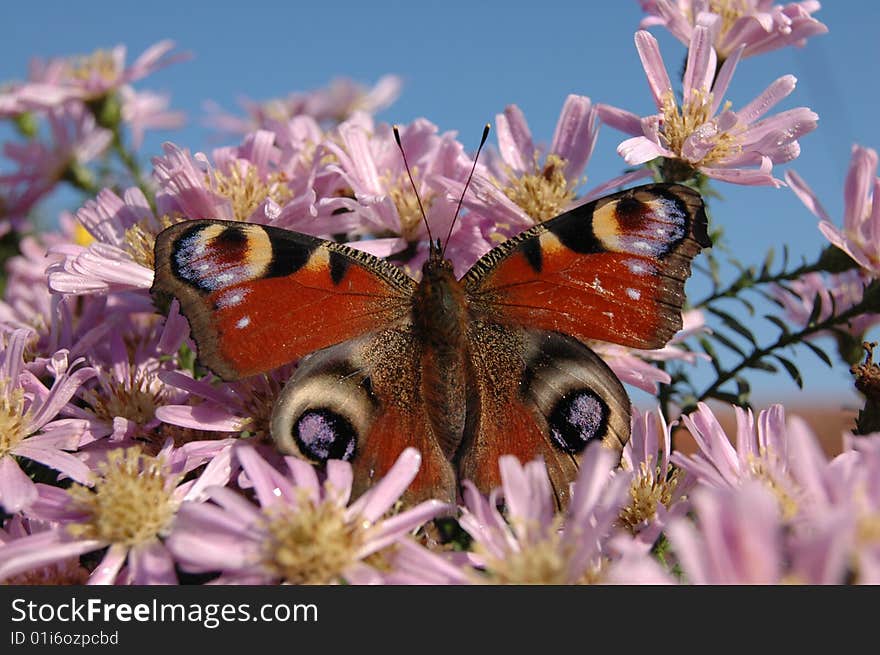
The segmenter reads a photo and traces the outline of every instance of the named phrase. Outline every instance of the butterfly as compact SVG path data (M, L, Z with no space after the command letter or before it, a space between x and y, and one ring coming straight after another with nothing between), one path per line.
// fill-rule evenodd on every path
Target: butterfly
M459 280L434 240L418 282L391 263L342 244L271 226L216 220L190 220L167 228L156 237L153 295L161 303L175 297L191 327L201 363L226 381L266 372L293 361L300 361L276 402L271 421L272 437L281 451L318 463L337 458L351 462L356 494L378 481L408 445L421 451L422 467L403 499L409 504L431 497L455 503L460 481L469 480L485 494L500 484L498 457L510 453L523 462L543 458L559 505L564 506L587 444L597 441L620 452L630 436L630 401L618 377L584 342L598 340L640 349L662 348L680 328L684 289L692 260L709 242L705 207L699 193L679 184L649 184L607 195L538 224L490 250Z

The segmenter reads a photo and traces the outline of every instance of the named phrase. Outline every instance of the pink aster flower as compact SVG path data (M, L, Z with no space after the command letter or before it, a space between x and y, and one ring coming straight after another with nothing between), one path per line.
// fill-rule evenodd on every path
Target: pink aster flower
M335 78L327 87L304 93L293 93L284 98L258 102L245 98L239 101L249 116L243 118L225 113L212 103L206 104L210 113L208 124L223 132L244 133L259 129L272 129L273 123L284 123L295 117L308 116L321 123L341 123L357 112L374 113L392 104L400 93L401 79L393 75L385 75L370 89L347 78Z
M698 403L698 410L687 416L682 416L682 421L696 442L700 452L693 455L684 455L678 452L672 454L671 461L693 476L702 484L715 487L737 487L746 479L757 478L782 491L790 487L787 466L787 442L785 438L785 412L782 405L776 404L759 413L757 427L751 410L735 407L737 431L734 447L710 408L704 403Z
M610 367L623 383L632 385L649 393L656 394L659 389L658 384L669 384L672 378L667 372L658 368L650 362L663 361L682 361L693 365L699 359L706 360L710 359L708 355L683 348L682 344L691 336L708 331L703 314L698 309L682 313L683 327L663 348L654 350L634 349L603 342L594 342L589 345Z
M260 584L283 582L328 584L343 581L353 584L369 584L382 582L382 574L367 562L367 558L381 557L383 550L401 540L408 533L450 508L438 501L426 501L406 511L384 518L417 474L422 457L413 449L406 449L384 478L349 505L353 477L348 462L329 460L326 466L326 477L322 485L313 466L306 461L290 457L285 459L289 473L284 475L268 464L248 444L240 443L235 452L254 489L257 507L232 489L216 487L209 490L211 503L187 503L181 508L168 545L182 569L195 572L222 572L218 582Z
M496 127L499 149L498 155L492 151L487 152L487 162L478 166L464 199L464 206L481 218L481 226L490 242L512 236L537 223L554 217L576 204L578 189L585 180L584 171L592 154L598 133L598 115L589 98L570 94L563 105L550 147L535 143L522 111L515 105L508 106L503 113L496 116ZM441 184L453 198L460 198L465 180L440 179ZM648 175L644 170L608 182L601 189L611 188ZM593 191L581 201L597 195Z
M153 158L153 175L159 187L156 198L158 214L191 219L208 218L257 222L312 233L331 232L329 227L316 223L315 193L311 186L315 176L314 170L302 171L292 179L287 173L293 166L286 157L292 152L282 150L274 144L275 136L272 132L258 131L246 137L242 145L236 148L221 148L214 151L214 163L203 153L193 154L171 143L164 144L165 156ZM317 159L312 159L306 167L313 169L317 166Z
M128 126L131 131L131 140L132 146L136 151L142 145L144 134L147 129L159 129L164 130L180 128L185 123L185 114L180 111L169 111L170 96L149 91L135 91L132 87L125 86L120 89L120 97L122 105L122 119Z
M739 184L756 185L782 185L771 174L773 164L784 163L798 156L800 150L797 138L815 129L818 116L807 108L795 108L761 120L768 110L793 91L797 79L790 75L779 78L754 100L736 112L721 103L743 51L741 46L717 69L717 58L711 43L711 34L707 27L699 26L694 29L689 48L683 86L683 105L679 107L656 40L646 31L636 32L635 40L659 114L641 118L626 111L607 106L599 107L603 122L634 136L618 145L618 153L631 165L639 165L659 157L675 160L712 178Z
M165 225L155 217L146 198L138 188L129 188L120 199L110 188L101 190L95 199L88 200L76 214L77 221L86 234L79 242L53 246L49 253L63 257L48 268L48 287L55 293L83 295L128 291L141 292L143 303L140 310L150 311L151 306L144 292L150 288L153 280L153 243L155 236Z
M168 404L156 408L156 418L168 424L190 429L232 433L246 432L256 440L269 441L271 414L275 403L293 369L293 365L287 365L267 374L255 376L239 381L224 383L211 374L197 380L187 373L176 371L164 371L159 374L159 379L168 386L186 392L188 404Z
M621 511L620 519L635 537L635 541L647 550L652 547L671 519L685 514L690 509L686 497L688 484L682 471L671 465L671 429L666 423L661 412L657 411L640 412L633 409L631 438L624 448L620 467L631 476L628 502Z
M427 232L422 214L390 126L383 124L371 129L368 121L361 116L337 126L340 143L328 142L326 146L339 162L326 167L338 173L356 200L350 220L355 220L348 237L354 240L348 244L381 257L399 257L413 275L417 274L428 252ZM438 135L436 126L421 118L400 129L401 140L434 239L446 237L459 200L434 187L442 177L464 182L472 166L452 133ZM489 247L480 237L478 227L467 214L459 218L446 246L446 256L454 263L457 274L462 274Z
M796 325L805 326L813 312L817 297L822 306L816 320L826 320L834 314L840 314L863 300L865 286L870 283L870 279L863 270L852 269L838 274L808 273L797 279L787 283L787 290L775 285L771 286L771 293L785 311L788 318ZM862 313L837 328L848 332L858 337L864 335L868 329L880 322L880 314ZM831 331L823 331L810 335L810 339L829 335Z
M0 105L7 95L12 97L20 107L49 109L74 100L86 102L100 98L114 90L144 77L165 66L185 58L185 54L169 55L175 44L171 41L163 40L146 49L129 67L125 65L126 47L121 44L109 50L100 50L85 56L51 59L47 61L35 60L31 63L29 81L15 86L5 94L0 94Z
M820 2L812 0L775 5L766 0L744 0L715 2L704 0L640 0L643 10L649 15L641 21L640 28L662 25L684 44L690 43L695 27L699 25L707 27L711 32L713 44L721 59L728 58L740 45L745 45L743 58L767 52L791 45L803 46L807 38L828 32L827 27L810 15L820 8Z
M812 190L795 171L786 171L786 180L792 189L811 212L820 218L819 229L830 242L848 254L864 269L874 276L880 276L880 179L877 175L878 158L876 150L854 144L849 168L844 185L844 212L842 230L835 225Z
M22 143L9 141L4 144L4 154L19 166L18 170L12 174L0 176L0 183L14 185L23 183L47 192L76 166L84 164L96 158L108 148L112 140L112 132L96 125L95 118L85 106L77 102L71 102L54 108L47 112L49 133L47 142L33 140Z
M90 481L91 486L76 485L66 490L39 484L39 498L30 509L35 517L56 522L55 528L8 542L0 547L0 580L11 577L83 554L108 549L89 577L88 584L174 584L178 582L173 558L164 544L182 502L203 502L205 488L228 483L232 471L230 461L231 443L214 456L197 478L183 481L189 458L183 449L176 449L169 443L156 457L146 455L138 447L113 449L98 465Z
M23 472L17 458L27 458L56 470L74 480L82 482L87 479L89 471L85 464L69 452L79 447L86 423L75 419L57 418L60 412L66 412L68 403L82 384L95 375L94 369L69 365L67 351L60 351L53 356L50 371L54 377L51 388L47 388L32 374L24 370L23 354L30 333L25 330L16 330L6 338L0 357L0 464L0 504L8 512L15 512L28 507L36 500L37 491L33 481Z
M666 533L687 581L696 584L843 584L848 580L849 551L853 522L846 512L832 511L813 516L808 523L793 527L787 521L771 488L754 480L747 480L738 488L700 487L693 494L696 523L684 518L675 519L669 526Z
M107 436L114 442L136 438L147 447L154 445L153 453L163 445L167 436L155 414L158 406L182 401L185 393L178 389L166 386L159 377L159 373L172 367L174 363L166 361L168 353L175 353L189 333L186 321L174 310L162 324L155 316L119 319L114 330L92 349L89 356L96 372L94 383L81 394L84 405L71 408L71 414L88 422L88 433L95 438Z
M78 555L66 559L53 562L45 566L32 569L16 576L9 577L0 582L11 585L82 585L88 580L89 572L80 563ZM27 518L20 515L14 515L6 521L4 527L0 529L0 552L3 552L3 547L27 536L50 531L56 527L54 523L31 518Z
M464 482L465 507L459 520L461 527L469 533L475 542L473 560L485 573L478 581L505 584L570 584L621 581L614 574L617 563L610 560L606 549L619 513L626 501L626 492L630 485L630 476L623 474L611 476L618 455L599 444L593 444L585 451L580 471L572 492L570 504L564 514L557 514L555 496L543 461L534 461L522 466L512 455L499 458L502 487L493 491L488 498L483 497L469 481ZM497 507L502 496L506 510L504 515Z

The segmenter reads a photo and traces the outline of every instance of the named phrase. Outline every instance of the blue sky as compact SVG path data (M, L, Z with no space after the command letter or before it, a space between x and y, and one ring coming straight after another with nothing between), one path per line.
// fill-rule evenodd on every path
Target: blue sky
M321 86L337 75L371 83L387 72L401 75L405 83L400 99L377 118L402 123L424 116L444 130L455 130L468 148L476 145L482 126L511 102L523 109L536 140L549 142L562 102L570 92L646 114L654 108L632 39L642 14L637 2L459 2L425 3L395 2L280 3L259 1L195 3L154 0L148 3L61 2L11 3L3 8L7 29L0 46L0 80L23 78L30 58L82 53L124 42L131 59L157 40L171 37L194 58L159 72L137 86L172 93L174 107L188 112L188 126L173 133L150 133L142 149L144 159L158 152L167 138L195 150L212 148L211 132L204 124L203 101L212 100L233 111L239 96L264 99ZM804 49L791 48L741 62L728 95L736 109L779 76L790 72L799 78L798 88L779 108L808 106L820 115L819 129L801 140L802 156L791 164L813 187L832 216L842 216L842 186L853 142L880 149L876 117L880 99L876 81L880 50L875 27L880 24L880 3L829 2L815 15L830 27L830 33L810 40ZM744 188L718 186L725 199L712 202L712 219L723 225L732 251L743 263L759 263L769 246L787 246L794 257L812 257L825 244L814 219L789 190ZM830 372L809 353L799 353L809 393L851 399L847 369L840 365ZM604 127L589 168L587 188L619 173L623 165L614 148L624 136ZM673 78L684 59L685 48L661 29L654 29ZM795 386L768 375L754 374L753 385L758 391L791 396ZM692 297L700 296L705 284L695 276L687 288ZM757 329L762 341L773 337L773 330Z

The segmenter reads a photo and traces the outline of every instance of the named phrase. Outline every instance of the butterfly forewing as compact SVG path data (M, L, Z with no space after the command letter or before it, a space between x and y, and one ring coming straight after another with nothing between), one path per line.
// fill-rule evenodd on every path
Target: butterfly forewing
M164 230L157 238L155 279L151 291L157 297L176 297L191 326L201 362L223 378L234 379L270 370L314 351L394 323L408 320L410 296L415 282L392 265L363 252L303 234L261 225L198 219L178 224Z
M683 185L652 184L616 193L576 208L527 231L491 251L478 261L464 278L472 314L496 321L565 333L584 341L595 339L637 348L660 348L680 329L685 281L690 274L690 262L700 249L710 245L706 230L706 214L699 194Z

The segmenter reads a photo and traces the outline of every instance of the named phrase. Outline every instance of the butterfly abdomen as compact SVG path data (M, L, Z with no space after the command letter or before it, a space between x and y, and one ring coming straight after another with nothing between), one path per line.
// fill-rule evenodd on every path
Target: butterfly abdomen
M448 458L452 458L462 439L471 395L468 390L470 358L468 354L467 313L464 288L455 276L450 262L433 257L424 265L422 278L413 294L412 309L412 325L417 340L422 346L420 361L420 390L424 400L431 429Z

